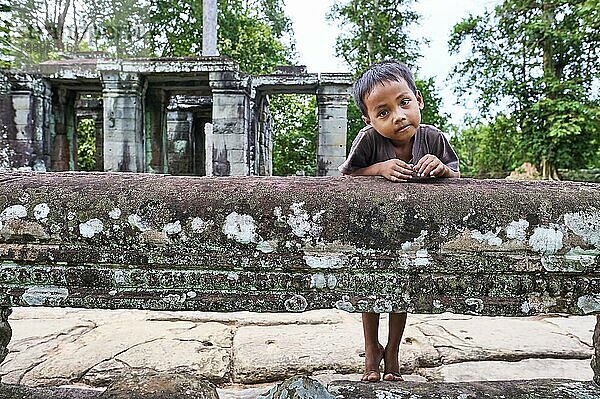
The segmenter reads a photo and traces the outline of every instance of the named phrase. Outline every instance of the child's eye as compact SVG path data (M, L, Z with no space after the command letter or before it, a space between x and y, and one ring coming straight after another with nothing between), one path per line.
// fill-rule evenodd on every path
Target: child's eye
M403 99L402 99L400 103L403 106L405 106L409 104L411 100L407 98Z
M389 112L387 110L383 110L378 113L378 117L383 117L387 116Z

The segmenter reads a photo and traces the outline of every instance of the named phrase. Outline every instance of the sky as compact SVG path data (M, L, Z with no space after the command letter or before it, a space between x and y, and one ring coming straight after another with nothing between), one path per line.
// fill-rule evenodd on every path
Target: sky
M420 0L415 2L415 8L420 15L420 26L414 28L415 38L424 37L429 40L429 45L421 45L422 56L419 74L423 77L434 77L439 94L443 99L442 112L448 112L452 123L460 125L465 115L470 112L475 112L474 108L456 105L456 97L451 90L451 82L447 80L450 70L461 58L449 55L447 44L453 25L471 13L477 15L499 3L500 0ZM286 0L286 13L292 20L298 56L298 65L307 65L307 70L312 73L333 72L347 72L348 68L344 61L335 57L335 41L338 34L337 26L326 20L326 15L335 0Z

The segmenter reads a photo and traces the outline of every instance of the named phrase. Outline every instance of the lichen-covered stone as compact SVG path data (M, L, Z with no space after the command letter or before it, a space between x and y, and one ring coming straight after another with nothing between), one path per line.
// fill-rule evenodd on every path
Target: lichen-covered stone
M462 179L396 184L377 178L194 178L130 174L45 174L5 174L0 176L0 259L2 263L0 286L7 289L14 304L88 307L208 310L301 311L320 308L383 312L402 311L432 313L451 312L487 315L529 315L548 312L591 314L600 312L600 241L600 191L596 184L488 181Z
M335 399L320 382L308 377L300 376L302 377L293 377L288 379L277 385L266 394L258 397L257 399Z
M488 381L457 383L422 383L412 382L390 383L386 382L376 383L365 383L345 381L334 381L328 387L329 392L337 399L471 399L498 398L523 399L590 399L600 397L600 388L592 383L588 382L565 380L524 380L522 381Z
M218 397L215 386L209 382L182 374L172 374L151 373L144 375L128 375L112 383L97 399L121 399L125 398L130 399L218 399Z

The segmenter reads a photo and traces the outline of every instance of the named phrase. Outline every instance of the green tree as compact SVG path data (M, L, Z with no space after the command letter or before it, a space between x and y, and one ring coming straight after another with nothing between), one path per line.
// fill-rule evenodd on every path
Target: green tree
M335 2L327 17L330 21L336 21L342 32L336 41L336 55L344 59L356 76L374 63L388 59L396 59L404 63L418 73L418 60L420 56L420 44L427 42L423 39L413 39L408 30L419 22L419 16L411 7L416 0L353 0L346 3ZM433 78L419 79L417 75L416 83L424 98L425 107L422 113L423 123L433 124L443 130L447 128L448 116L440 112L441 100L435 93L435 86ZM348 111L348 150L352 141L358 132L364 126L359 109L351 101Z
M482 111L491 119L495 109L506 106L518 130L520 146L527 161L542 165L545 177L555 176L555 167L580 168L588 165L598 150L600 118L598 96L592 84L600 78L600 34L598 12L599 0L505 0L502 4L480 16L469 16L455 26L449 43L452 52L457 53L465 46L470 47L471 56L456 66L453 73L460 83L457 93L475 95Z
M11 26L9 17L11 10L9 3L5 0L0 0L0 68L5 68L10 66L10 36Z
M301 172L308 176L315 176L317 166L317 143L318 127L315 96L281 94L272 97L269 105L273 118L273 124L275 128L273 140L273 174L277 176L289 176Z
M16 64L37 63L70 55L83 51L102 51L117 57L149 55L148 46L145 42L147 3L134 0L13 0L11 4L10 15L14 28L11 32L11 38L7 53L14 58Z
M327 17L330 20L338 22L341 32L336 41L336 54L348 63L354 71L362 71L372 64L387 58L394 58L403 62L412 68L416 67L419 56L419 41L412 39L407 30L418 22L419 15L410 8L415 0L352 0L346 3L335 2Z
M232 0L218 0L218 22L219 26L217 43L220 54L228 56L240 64L241 71L253 74L270 72L277 65L286 65L290 63L293 53L292 32L290 19L283 13L283 0L256 0L252 1ZM202 39L202 2L198 0L154 0L150 14L150 29L156 52L161 56L188 56L201 54ZM287 38L291 43L284 43Z
M508 174L523 162L522 154L518 140L519 132L514 120L510 116L499 115L491 122L469 120L468 126L455 134L451 139L451 143L457 152L460 161L461 175L473 177L496 177Z

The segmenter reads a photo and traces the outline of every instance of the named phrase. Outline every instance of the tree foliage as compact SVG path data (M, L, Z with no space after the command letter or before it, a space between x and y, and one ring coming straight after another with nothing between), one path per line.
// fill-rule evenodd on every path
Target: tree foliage
M406 64L414 71L418 71L418 60L420 56L420 44L426 42L422 39L414 39L409 32L410 28L419 23L419 15L411 8L416 0L352 0L345 3L336 2L327 17L330 21L336 21L341 30L340 36L336 39L336 55L344 59L356 76L374 63L389 59L395 59ZM422 122L432 124L443 130L447 128L448 122L448 116L440 112L441 100L435 93L435 84L433 78L419 79L417 75L416 84L424 97L425 107L422 113ZM351 102L348 109L348 134L347 149L360 129L364 126L359 109Z
M548 172L555 167L574 168L587 166L598 149L600 130L599 98L593 87L600 77L600 34L598 12L599 0L505 0L502 4L480 16L469 16L455 26L449 43L452 52L458 53L465 46L472 52L469 58L456 66L453 73L460 83L458 94L471 94L475 96L482 111L492 117L496 108L506 107L515 125L523 157L528 161L548 166Z
M275 65L289 65L293 51L293 42L285 43L292 35L291 22L284 13L282 0L256 0L252 1L232 0L218 0L218 38L217 42L220 54L228 56L238 62L242 71L254 74L269 72ZM202 2L198 0L154 0L150 12L150 25L153 47L160 56L188 56L200 54L202 41Z
M362 71L372 64L387 58L394 58L403 62L412 68L416 67L419 56L419 42L409 36L408 29L418 22L419 15L410 7L414 0L353 0L343 3L335 2L327 18L337 22L341 32L336 41L336 54L348 63L354 71Z
M316 154L318 127L316 112L316 96L276 95L271 98L270 108L272 113L275 130L273 141L273 174L281 176L294 175L299 172L313 177L316 173Z

